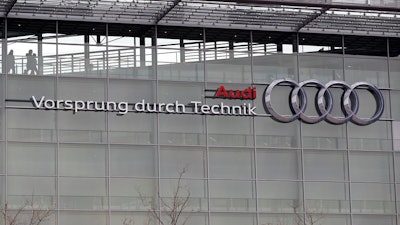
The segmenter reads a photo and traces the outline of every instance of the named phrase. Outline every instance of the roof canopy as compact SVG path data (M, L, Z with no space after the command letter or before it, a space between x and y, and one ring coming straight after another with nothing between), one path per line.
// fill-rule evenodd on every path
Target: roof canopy
M385 36L400 37L400 0L301 0L293 1L283 0L279 1L259 0L227 1L189 0L39 0L2 0L0 4L0 17L74 21L81 21L128 24L179 26L236 29L299 32Z

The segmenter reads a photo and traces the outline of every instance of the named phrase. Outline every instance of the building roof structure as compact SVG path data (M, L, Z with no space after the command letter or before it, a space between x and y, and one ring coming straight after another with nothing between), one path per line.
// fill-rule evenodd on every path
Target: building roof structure
M239 0L235 1L223 0L216 1L200 0L61 0L2 0L0 4L0 17L71 21L80 21L144 25L159 25L189 27L221 28L226 29L255 30L337 34L373 36L400 37L400 0L364 0L360 1L340 0L302 0L298 1L280 0Z

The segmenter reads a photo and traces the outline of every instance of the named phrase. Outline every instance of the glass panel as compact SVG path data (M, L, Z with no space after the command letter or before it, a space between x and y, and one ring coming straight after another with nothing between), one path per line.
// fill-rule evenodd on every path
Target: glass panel
M305 192L306 204L307 208L306 212L313 213L319 213L313 216L317 218L321 217L328 213L350 213L349 188L348 183L319 182L305 182Z
M18 175L54 175L55 173L56 146L53 144L26 143L25 143L8 143L8 155L7 153L8 161L8 173Z
M62 176L106 176L106 162L107 146L101 145L87 145L59 144L59 174Z
M395 216L391 216L369 215L354 215L353 218L353 225L374 225L378 224L383 225L392 225L396 224L396 220Z
M207 117L209 137L208 138L208 144L212 146L253 146L253 127L252 118L248 117L234 117L228 116L224 117L220 116L215 116L211 117ZM231 121L234 120L234 122Z
M8 109L8 124L7 122L8 140L11 141L24 141L47 142L56 142L56 135L55 124L56 112L52 111L36 110L14 109Z
M107 191L107 183L105 178L68 178L62 177L59 179L60 197L60 209L81 209L102 210L108 208L108 201L106 195Z
M348 171L347 166L347 153L344 151L334 151L304 150L304 176L306 180L348 180L347 175Z
M395 205L394 198L395 192L393 184L387 184L365 183L352 183L351 186L352 208L353 213L379 214L391 214L395 213Z
M243 181L221 180L209 180L210 203L210 207L211 211L255 211L256 203L254 197L254 183L250 181Z
M396 182L400 182L400 153L396 152L395 153L395 163L394 161L395 168L395 172L396 178L395 176Z
M392 140L391 142L392 134L392 128L390 122L382 121L378 121L374 123L367 126L360 126L352 124L348 124L349 144L349 149L362 150L387 150L392 151Z
M259 224L273 225L290 224L296 224L298 220L296 214L284 214L272 213L270 214L262 213L260 214L259 215Z
M283 148L295 148L299 147L299 141L300 139L299 134L300 124L297 120L290 123L285 123L277 122L272 119L268 117L257 117L255 119L256 145L259 147L268 147L272 148L276 147Z
M160 114L159 117L160 141L160 144L173 145L205 145L205 117L197 115L170 115Z
M345 57L345 75L346 81L350 84L360 81L366 81L376 85L380 88L384 88L389 87L388 68L388 64L386 59L368 58L359 58Z
M157 177L158 170L157 165L158 163L156 151L156 148L152 146L139 146L117 145L111 145L110 154L110 172L111 176L123 176L146 177Z
M390 95L391 117L394 121L395 120L399 121L400 119L400 91L396 91L392 90L391 92L390 90ZM386 108L386 111L389 111L389 108ZM388 99L387 97L386 100Z
M176 101L183 104L188 104L192 101L203 101L204 93L204 83L180 82L168 82L162 81L164 82L159 82L158 89L158 94L159 102L166 103L173 103Z
M343 60L341 55L334 57L324 55L314 56L309 56L301 55L300 57L299 55L300 79L298 80L302 81L310 79L316 79L322 83L326 83L333 80L344 80L343 73Z
M393 143L393 147L394 151L399 151L400 149L400 122L398 121L393 121L392 124L392 129L393 135L392 133Z
M270 83L276 79L285 78L289 78L294 80L298 80L297 65L297 57L293 55L282 55L278 54L268 55L270 54L264 56L259 54L258 52L254 52L253 63L253 78L255 83L259 83L263 84Z
M39 99L43 96L50 99L55 97L55 79L52 77L40 77L18 76L8 76L7 83L8 88L7 89L7 97L10 99L26 100L29 101L32 96L34 96ZM25 105L33 106L30 102ZM18 103L13 103L16 104Z
M56 190L55 178L49 177L36 177L8 176L8 181L7 185L8 191L8 204L12 205L17 204L25 204L26 201L30 201L33 199L34 204L39 204L46 208L53 208L55 201L55 188Z
M155 88L155 82L153 81L129 80L123 79L110 79L109 84L109 100L119 102L126 101L124 102L135 103L144 100L151 103L155 102L155 95L156 97Z
M223 213L211 213L210 218L210 225L244 225L242 224L251 225L255 225L256 223L256 218L254 214L243 214Z
M302 127L303 143L302 143L304 148L327 149L347 149L346 133L347 135L346 129L346 125L332 125L326 122L322 121L317 124L310 124L302 123Z
M46 21L42 20L29 20L29 22L19 19L12 19L7 20L8 36L7 42L8 40L7 69L8 74L44 75L56 75L56 22L49 20Z
M258 208L260 212L288 213L299 212L303 212L302 201L303 197L302 184L301 182L274 181L273 181L260 181L257 188L258 192Z
M209 176L212 178L239 179L251 179L253 176L254 165L253 160L253 149L227 148L211 148L209 151L209 165L210 169Z
M400 81L400 62L399 57L395 58L391 58L389 61L390 85L391 88L395 89L399 89Z
M75 114L71 112L64 112L60 111L58 115L59 121L59 142L71 142L98 143L105 143L107 140L106 131L105 129L106 113L98 112L79 112Z
M109 140L111 143L132 144L154 144L157 139L157 126L157 114L150 114L128 113L128 114L121 116L112 113L109 117Z
M257 163L257 173L258 179L281 179L296 180L301 178L301 152L297 150L273 149L257 149L257 157L256 155Z
M157 201L156 199L157 193L157 179L139 179L117 178L110 178L110 204L112 209L119 210L127 210L146 211L152 208L154 208Z
M206 176L205 166L206 158L206 153L205 148L195 147L160 147L160 167L161 177L175 177L177 178L181 175L186 178L202 178Z
M58 98L61 99L82 100L86 100L101 101L105 100L105 93L106 83L104 79L93 79L71 78L59 78L58 89Z
M79 211L81 212L71 211L61 211L60 213L59 220L59 224L62 225L74 225L78 224L93 225L106 225L107 223L107 212L87 212Z
M139 211L131 212L116 212L112 211L110 217L111 223L109 224L114 225L120 225L124 223L124 221L127 221L132 220L132 223L136 224L140 224L155 225L159 223L155 220L149 221L149 217L151 217L148 212L137 212ZM192 217L191 217L188 222L190 221ZM204 223L200 224L203 225Z
M394 178L393 177L393 159L392 153L367 152L366 152L350 152L350 173L352 181L359 181L382 182L393 182Z
M178 206L174 206L177 202L181 202L188 201L187 205L177 204L183 206L183 212L206 211L208 210L207 204L206 191L206 184L204 180L172 179L162 179L160 182L161 209L163 211L170 211Z
M212 81L242 83L251 83L251 68L250 35L250 31L238 30L227 30L207 29L206 32L205 54L206 62L206 81Z
M105 123L106 119L106 114L102 112L85 112L79 111L75 113L72 111L59 111L59 138L61 142L83 142L100 143L106 141ZM66 100L69 99L74 101L78 100L87 101L104 101L105 97L105 81L101 79L91 79L69 78L59 78L58 98Z

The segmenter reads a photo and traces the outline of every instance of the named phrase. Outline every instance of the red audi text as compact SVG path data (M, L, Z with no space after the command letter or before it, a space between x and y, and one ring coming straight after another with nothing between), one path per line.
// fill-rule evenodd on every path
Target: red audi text
M256 97L256 87L249 87L245 89L241 90L235 90L231 89L227 90L224 86L220 86L216 92L215 97L218 98L237 99L255 99Z

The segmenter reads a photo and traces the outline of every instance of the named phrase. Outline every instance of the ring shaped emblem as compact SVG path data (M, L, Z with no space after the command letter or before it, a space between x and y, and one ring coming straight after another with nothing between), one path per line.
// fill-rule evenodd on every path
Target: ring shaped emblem
M343 124L349 121L361 126L368 125L378 120L383 113L384 109L384 99L380 90L374 85L367 82L358 82L352 85L349 85L343 81L331 81L325 84L322 83L316 80L308 80L298 83L291 79L279 79L274 81L265 89L264 96L264 107L266 112L270 114L274 120L286 123L299 119L306 123L311 124L317 123L323 120L331 124ZM289 97L289 102L292 115L282 115L275 111L271 103L271 96L274 86L285 84L293 88ZM363 88L370 92L374 97L376 104L376 109L374 114L369 118L362 118L357 115L359 108L359 100L356 89ZM316 87L318 91L315 97L315 105L318 116L310 116L305 114L307 106L307 96L304 87ZM341 97L341 109L344 116L340 117L336 117L331 114L334 100L331 92L329 88L339 88L343 90L343 93Z

